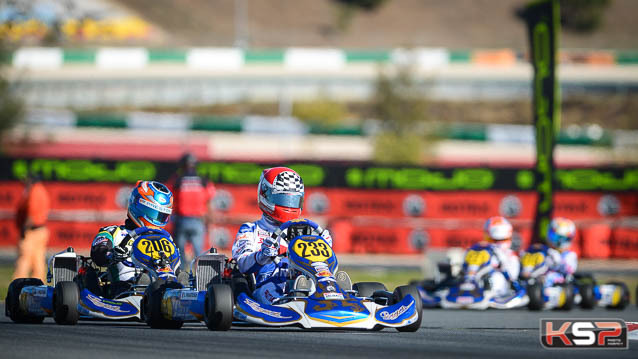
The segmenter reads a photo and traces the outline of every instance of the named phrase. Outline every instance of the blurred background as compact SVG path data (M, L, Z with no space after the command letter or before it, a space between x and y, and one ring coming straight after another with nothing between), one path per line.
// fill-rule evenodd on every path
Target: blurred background
M515 226L515 240L521 248L529 245L536 202L534 175L535 151L527 32L518 12L527 0L233 0L0 0L0 35L2 43L0 94L0 251L9 264L14 257L19 235L13 217L28 172L40 176L51 198L49 251L72 247L86 255L99 226L124 222L127 196L137 179L166 181L176 170L179 157L188 150L199 158L198 172L218 188L210 207L207 242L228 254L240 223L257 219L256 186L263 167L288 165L300 173L307 186L304 214L331 229L341 261L351 265L373 263L407 267L418 276L424 264L423 255L455 247L466 247L483 238L482 225L487 216L506 215ZM634 274L638 269L638 73L638 2L631 0L562 0L560 47L558 76L562 98L561 127L557 138L555 214L575 220L579 229L575 249L588 265L603 270L622 268Z

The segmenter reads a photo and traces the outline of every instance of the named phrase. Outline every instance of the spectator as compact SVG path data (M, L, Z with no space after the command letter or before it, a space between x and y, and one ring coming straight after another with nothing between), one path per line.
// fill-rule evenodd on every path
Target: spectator
M204 178L197 175L196 170L197 158L191 153L185 153L178 162L178 169L174 179L171 181L174 198L173 216L175 226L173 232L176 243L182 257L182 261L186 261L186 253L184 249L186 242L190 242L193 248L194 256L197 256L203 252L206 235L206 228L208 224L208 207L209 201L213 198L215 191L215 186Z
M20 240L18 248L18 257L13 278L29 278L27 277L39 278L45 281L46 277L46 248L49 237L49 231L46 226L50 205L49 195L38 177L29 173L25 181L25 188L18 204L16 218L16 223L17 227L20 232Z

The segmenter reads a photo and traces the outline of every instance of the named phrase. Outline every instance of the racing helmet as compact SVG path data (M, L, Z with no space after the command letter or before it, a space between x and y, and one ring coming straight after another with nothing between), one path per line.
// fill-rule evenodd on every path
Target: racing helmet
M161 228L166 225L172 212L173 200L173 196L171 192L164 184L154 181L138 181L129 198L128 209L128 216L137 226L142 227Z
M547 235L547 244L552 247L559 250L564 250L569 248L574 237L576 233L576 227L573 221L569 219L561 217L556 217L550 222Z
M513 230L511 223L504 217L500 216L495 216L487 219L484 226L485 236L488 241L496 244L502 248L511 248L511 241Z
M301 215L304 198L304 185L302 180L298 173L291 169L286 167L276 167L266 169L262 172L258 186L258 203L259 207L264 214L278 222L282 223L297 218Z

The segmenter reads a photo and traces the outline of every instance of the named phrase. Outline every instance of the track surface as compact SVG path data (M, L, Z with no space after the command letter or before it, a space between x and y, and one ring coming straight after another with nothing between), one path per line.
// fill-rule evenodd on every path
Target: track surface
M626 321L638 321L638 310L633 305L621 312L598 309L590 311L574 310L570 312L547 311L543 312L530 312L526 310L486 311L425 310L422 327L417 333L401 333L387 328L380 332L306 331L295 328L282 329L251 327L235 327L229 332L209 332L203 324L188 323L180 330L153 330L140 323L86 321L70 327L56 325L50 317L41 325L14 324L3 315L0 319L0 358L32 358L36 357L55 358L110 358L133 357L137 359L181 357L189 358L227 355L233 357L272 357L353 358L388 357L392 358L433 356L440 357L538 357L542 355L565 358L604 357L638 358L638 341L630 341L630 350L547 350L542 348L539 341L539 318L620 318ZM2 303L0 310L5 311Z

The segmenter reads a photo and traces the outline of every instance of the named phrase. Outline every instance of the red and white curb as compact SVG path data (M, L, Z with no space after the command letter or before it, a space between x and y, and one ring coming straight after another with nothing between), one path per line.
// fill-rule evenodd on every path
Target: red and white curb
M638 322L626 322L628 338L630 340L638 340Z

